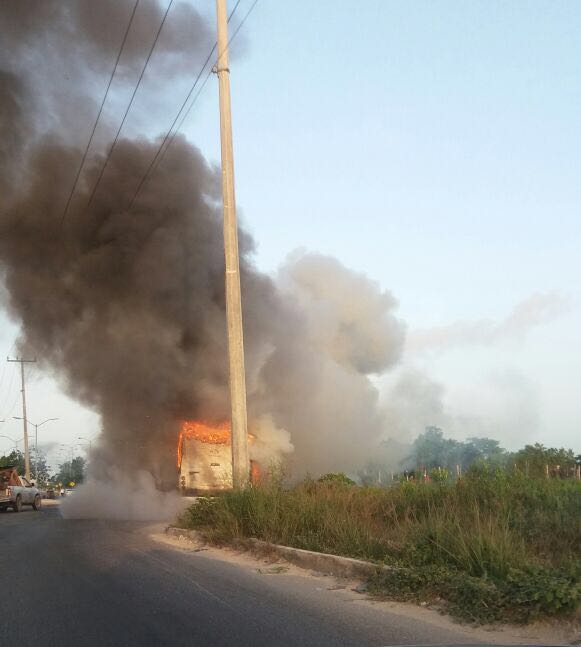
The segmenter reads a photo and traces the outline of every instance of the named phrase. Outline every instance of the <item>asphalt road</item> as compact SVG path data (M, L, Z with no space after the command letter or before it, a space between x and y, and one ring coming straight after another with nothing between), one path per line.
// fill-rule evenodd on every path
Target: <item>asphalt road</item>
M350 590L330 590L331 578L260 574L257 567L225 561L207 552L187 552L151 539L151 525L132 522L62 519L56 506L36 513L27 509L21 513L0 512L0 644L22 647L148 646L266 646L337 647L477 642L461 629L445 628L356 601L362 596Z

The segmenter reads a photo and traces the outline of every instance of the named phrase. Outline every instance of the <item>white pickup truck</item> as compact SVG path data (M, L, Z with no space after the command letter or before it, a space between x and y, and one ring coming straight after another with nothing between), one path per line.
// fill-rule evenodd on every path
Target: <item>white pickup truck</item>
M4 510L9 507L16 512L20 512L23 505L31 505L34 510L39 510L41 506L41 498L39 490L28 482L25 478L18 475L15 467L9 467L5 468L0 468L0 510Z

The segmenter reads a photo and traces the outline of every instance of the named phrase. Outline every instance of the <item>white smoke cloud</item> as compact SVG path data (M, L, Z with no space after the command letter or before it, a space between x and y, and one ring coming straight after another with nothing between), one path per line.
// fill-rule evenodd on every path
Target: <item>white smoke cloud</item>
M410 442L428 426L439 426L448 432L453 423L453 417L449 413L444 402L445 394L445 389L443 385L435 381L419 370L414 368L404 368L393 375L391 383L382 393L382 403L385 419L385 436L391 438Z
M276 282L282 302L286 304L288 317L275 326L274 343L258 374L255 408L271 416L276 426L287 430L295 447L292 469L295 475L350 469L366 460L370 450L381 436L384 427L381 412L378 407L379 394L370 376L384 373L398 362L403 346L405 328L394 312L398 304L391 294L363 275L345 267L335 259L315 253L293 255L281 269Z
M290 454L294 451L294 446L291 441L291 437L289 432L276 426L271 415L263 415L256 419L253 424L251 430L255 437L249 445L249 450L250 458L258 462L261 466L265 467L282 462Z
M382 290L377 282L362 274L346 268L337 259L314 253L295 252L281 268L277 283L282 293L297 302L306 319L305 323L310 344L318 351L332 358L336 363L363 374L382 373L400 359L406 327L392 314L399 304L390 292Z
M185 507L186 501L178 495L177 491L169 492L162 492L157 488L153 476L148 472L142 470L129 474L114 466L110 466L98 479L90 475L86 483L77 486L72 494L66 496L60 507L62 515L69 519L102 519L148 521L172 521Z
M449 325L430 328L413 330L409 332L406 348L407 353L416 354L433 350L443 350L462 345L489 345L505 339L519 339L526 335L533 328L550 322L567 312L570 306L569 300L564 296L556 292L534 294L517 304L509 315L501 322L485 319L474 321L460 321Z
M429 426L441 427L447 437L463 440L472 437L487 437L499 440L507 449L515 449L532 440L540 428L540 415L539 394L533 382L521 373L513 369L498 369L485 375L474 383L457 383L447 387L421 370L404 366L392 374L382 393L382 406L385 423L384 437L410 443Z

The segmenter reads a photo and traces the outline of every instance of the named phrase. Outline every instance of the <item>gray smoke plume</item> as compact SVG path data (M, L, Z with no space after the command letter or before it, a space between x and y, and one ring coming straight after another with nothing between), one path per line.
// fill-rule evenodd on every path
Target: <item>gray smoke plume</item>
M1 3L0 28L4 44L0 62L0 119L2 212L0 216L0 263L8 296L7 309L22 326L20 350L35 353L43 366L57 374L69 394L100 413L105 436L92 461L96 478L115 462L115 470L148 470L159 484L175 485L175 450L179 420L190 417L219 422L229 417L224 292L224 275L219 174L192 144L179 137L130 209L131 198L160 142L144 135L120 139L90 207L86 208L108 146L96 145L87 162L66 221L61 218L95 115L104 77L110 72L133 2L48 1ZM403 326L394 316L395 300L363 276L353 273L331 258L310 254L289 258L275 280L259 273L252 265L253 242L248 233L240 232L241 264L250 425L258 436L254 451L262 461L292 452L295 474L350 468L363 459L383 430L377 392L368 377L384 371L398 360L403 344ZM190 5L177 2L162 33L151 77L162 83L166 70L181 74L209 49L209 27ZM119 74L114 102L127 96L165 8L152 1L141 3Z

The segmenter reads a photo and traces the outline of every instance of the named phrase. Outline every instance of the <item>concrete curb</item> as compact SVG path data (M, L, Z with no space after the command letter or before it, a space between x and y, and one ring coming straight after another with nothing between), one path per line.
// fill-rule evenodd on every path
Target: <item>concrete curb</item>
M165 528L165 533L171 536L178 538L185 538L194 541L202 543L207 543L203 536L198 531L185 529L173 526L169 526Z
M237 540L231 543L232 547L251 552L262 557L278 557L298 567L315 571L322 574L345 578L368 578L380 572L391 572L395 569L390 567L352 558L317 552L269 543L255 538ZM183 537L197 543L207 543L200 531L184 529L170 526L165 530L168 535L176 537Z

